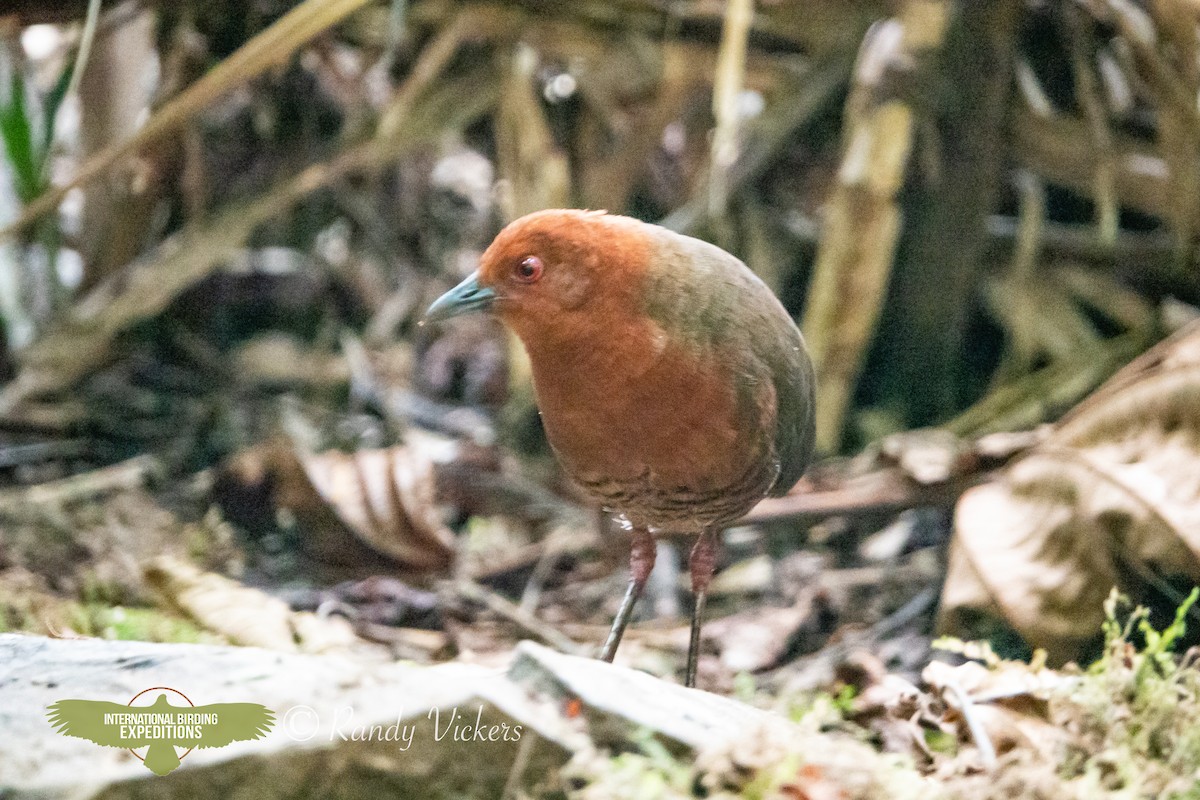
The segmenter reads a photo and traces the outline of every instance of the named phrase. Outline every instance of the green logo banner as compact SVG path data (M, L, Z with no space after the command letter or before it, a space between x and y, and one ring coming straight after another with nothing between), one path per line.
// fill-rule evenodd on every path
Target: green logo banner
M103 701L78 699L61 700L48 707L48 719L59 733L89 740L100 745L130 749L156 775L166 775L180 765L180 759L196 748L224 747L235 741L258 739L271 730L275 720L274 712L257 703L224 703L196 706L182 693L167 687L154 687L138 694L126 704ZM183 699L178 705L173 705L168 696ZM144 756L136 751L146 747Z

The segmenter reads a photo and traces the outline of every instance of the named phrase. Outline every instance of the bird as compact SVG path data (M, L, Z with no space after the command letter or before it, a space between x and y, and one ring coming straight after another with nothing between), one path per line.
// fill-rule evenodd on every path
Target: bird
M568 476L631 534L630 580L599 658L611 662L656 559L656 535L697 535L688 562L695 601L684 685L694 686L706 598L717 557L717 535L766 496L783 496L796 484L814 455L814 370L802 334L773 291L739 259L715 245L636 219L602 211L551 209L531 213L507 224L480 257L478 269L432 303L422 321L429 323L480 310L494 313L520 340L528 354L535 396L547 439Z
M189 707L172 706L164 693L160 694L153 704L146 706L130 706L112 702L76 699L62 700L49 706L47 716L52 726L60 733L90 740L100 745L132 749L147 746L143 764L157 775L165 775L177 768L181 762L175 748L222 747L234 742L262 738L274 724L274 713L261 705L253 703L223 703Z

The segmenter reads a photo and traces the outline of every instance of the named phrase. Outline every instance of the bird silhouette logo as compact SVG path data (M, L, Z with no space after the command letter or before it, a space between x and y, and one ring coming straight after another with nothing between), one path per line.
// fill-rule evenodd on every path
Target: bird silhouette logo
M170 773L192 749L222 747L235 742L261 738L271 729L275 720L274 712L260 704L241 702L195 706L182 692L166 687L153 687L138 694L125 705L113 702L79 699L62 700L48 706L48 720L59 733L89 740L100 745L130 749L154 773L161 776ZM133 704L152 692L161 692L148 706ZM172 705L167 694L182 698L186 705ZM144 756L136 751L146 747Z

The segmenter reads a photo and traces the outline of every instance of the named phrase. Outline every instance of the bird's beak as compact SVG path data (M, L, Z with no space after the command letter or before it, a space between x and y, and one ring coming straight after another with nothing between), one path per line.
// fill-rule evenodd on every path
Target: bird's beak
M441 296L427 310L423 319L425 323L442 320L474 311L489 309L497 297L495 291L480 284L478 272L475 272L458 285Z

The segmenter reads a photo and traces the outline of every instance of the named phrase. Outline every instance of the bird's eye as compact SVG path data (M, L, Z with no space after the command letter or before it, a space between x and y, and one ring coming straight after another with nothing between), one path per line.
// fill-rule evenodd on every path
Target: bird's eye
M543 272L544 268L543 262L539 257L531 255L524 258L517 264L514 271L517 279L523 282L530 283L534 282L540 278Z

